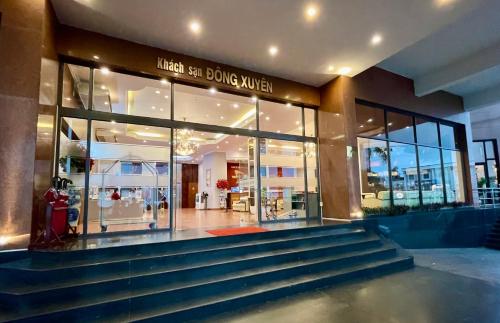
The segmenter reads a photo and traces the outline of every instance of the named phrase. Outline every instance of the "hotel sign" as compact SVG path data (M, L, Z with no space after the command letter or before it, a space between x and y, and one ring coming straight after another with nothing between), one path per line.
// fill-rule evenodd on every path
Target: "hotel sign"
M272 94L273 90L272 82L269 81L264 77L259 78L223 70L218 66L216 68L206 67L205 68L194 66L185 66L182 62L167 59L162 57L157 57L157 69L159 69L179 74L186 74L194 78L203 78L209 81L228 85L236 88L240 88Z

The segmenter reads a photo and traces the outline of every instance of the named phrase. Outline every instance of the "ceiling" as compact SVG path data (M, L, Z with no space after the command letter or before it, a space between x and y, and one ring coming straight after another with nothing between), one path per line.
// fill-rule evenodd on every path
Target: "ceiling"
M495 107L500 110L500 20L498 16L500 9L500 0L485 0L451 24L428 36L381 62L378 66L390 71L412 78L415 82L415 93L419 96L428 94L440 90L444 90L462 96L464 100L464 108L470 111L488 107Z
M361 0L317 0L311 2L316 6L318 14L315 19L306 19L305 10L310 1L296 0L230 0L213 0L209 1L193 0L141 0L52 0L58 18L61 23L132 41L223 63L316 86L321 85L334 78L345 67L352 69L341 74L353 76L449 26L483 6L489 0L379 0L375 1ZM188 27L193 18L200 22L201 30L199 34L192 33ZM379 45L371 45L371 38L377 33L383 38ZM279 50L277 56L271 57L267 51L271 45L277 46ZM415 74L415 69L408 68L407 74ZM389 62L385 65L391 68L397 65ZM496 11L490 10L492 16Z

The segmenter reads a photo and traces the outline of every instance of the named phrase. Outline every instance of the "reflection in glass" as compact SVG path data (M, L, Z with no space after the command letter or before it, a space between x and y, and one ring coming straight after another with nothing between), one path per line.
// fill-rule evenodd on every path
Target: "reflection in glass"
M315 137L316 136L315 117L315 110L313 109L304 108L305 130L305 136L311 137Z
M266 168L266 176L262 176L261 181L261 193L262 215L263 220L293 219L306 216L305 203L305 183L304 172L303 143L280 140L262 139L260 147L260 162L261 168Z
M487 163L488 171L489 183L489 187L498 187L498 175L497 166L495 160L488 160Z
M383 207L390 207L390 202L389 180L388 171L388 156L387 145L384 141L361 138L358 138L358 145L359 157L362 205L364 207L372 208Z
M442 177L441 165L440 150L436 148L425 147L419 146L418 148L420 167L420 178L423 204L443 203L444 201Z
M75 108L81 108L88 109L89 87L90 71L89 67L85 67L68 64L64 64L62 97L62 104L64 107Z
M58 176L69 179L71 182L68 186L68 192L69 198L68 203L70 216L67 218L71 227L78 227L78 232L83 232L82 228L84 199L85 177L85 164L87 148L87 120L70 118L62 118L61 125L59 158L58 163Z
M319 182L317 164L317 148L315 143L311 142L308 142L304 144L305 146L305 150L307 170L308 196L308 209L310 218L316 217L320 217L321 213L320 207Z
M254 98L238 96L219 92L212 88L206 89L176 84L174 87L175 94L174 99L174 116L175 120L197 123L215 125L235 128L256 129L256 122L255 118L256 110L256 101Z
M485 160L485 155L483 142L482 141L480 142L473 142L473 153L474 161L477 163L483 163Z
M417 133L417 141L419 144L431 146L439 146L438 130L436 122L429 121L425 119L419 118L415 118L416 129Z
M452 149L454 149L458 147L456 131L456 127L447 126L449 125L440 124L441 143L442 147Z
M493 142L492 140L486 140L488 141L484 141L485 146L486 158L490 159L491 158L495 158L495 154Z
M259 124L260 130L265 131L294 135L302 135L303 131L302 118L302 108L288 104L284 104L261 100L259 102Z
M391 152L390 156L391 160L391 170L394 205L418 206L420 204L416 154L415 146L406 144L394 143L390 143Z
M96 121L92 121L91 166L89 192L88 233L117 231L142 230L158 228L167 228L169 224L168 202L169 198L169 171L158 172L158 166L167 170L170 157L170 129L130 124Z
M475 167L476 174L477 186L479 188L486 188L487 186L487 181L485 173L485 165L483 164L476 164Z
M403 142L414 143L414 139L413 118L409 116L403 114L391 112L387 112L387 125L389 140L391 140Z
M381 109L368 107L363 105L357 104L356 109L357 131L358 135L366 137L385 138L385 131L384 110Z
M113 72L103 68L94 70L93 107L94 110L114 113L148 117L166 119L170 119L170 94L171 96L170 84L166 81L161 81Z
M464 172L463 167L461 154L459 151L449 150L443 150L443 156L444 172L447 201L448 203L453 202L465 202L465 193L463 173Z

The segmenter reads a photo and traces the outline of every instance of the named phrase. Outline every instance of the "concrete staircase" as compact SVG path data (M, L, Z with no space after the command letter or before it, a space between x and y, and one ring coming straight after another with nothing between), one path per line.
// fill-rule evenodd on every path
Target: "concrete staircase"
M0 321L11 321L86 322L93 321L115 322L134 321L163 321L174 322L203 319L207 316L312 289L339 283L351 279L388 273L413 267L413 258L405 253L396 245L361 227L353 225L339 225L302 228L243 235L188 240L109 248L60 252L32 252L29 258L0 264Z
M500 217L498 217L492 229L487 236L485 244L485 247L500 250Z

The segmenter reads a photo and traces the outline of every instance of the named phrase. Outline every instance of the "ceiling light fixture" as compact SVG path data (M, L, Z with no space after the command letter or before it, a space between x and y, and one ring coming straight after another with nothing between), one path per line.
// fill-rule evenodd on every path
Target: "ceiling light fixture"
M374 34L371 39L371 44L374 46L379 45L382 41L383 39L381 35L377 33L378 34Z
M201 25L199 21L195 20L192 20L189 25L189 29L195 34L199 34L201 31Z
M318 14L318 8L313 4L309 4L306 8L305 13L306 17L308 20L312 20L316 18Z
M160 94L160 91L158 90L155 91L156 94Z
M289 108L292 106L291 103L286 103L286 107Z
M352 69L349 67L343 67L339 69L338 74L342 75L346 75L350 73Z
M101 73L105 75L108 75L110 72L109 68L105 67L101 67L100 70Z
M278 47L274 46L270 46L269 49L269 54L274 57L275 56L277 55L279 50Z
M169 98L168 95L165 95L164 98L167 99Z
M236 103L234 103L233 106L233 108L238 109L239 107L240 106Z
M252 98L252 102L256 102L257 101L257 97L256 96L252 96L251 100Z
M160 82L161 84L166 85L168 83L166 79L161 79Z
M209 89L209 91L211 94L215 94L217 92L216 88L213 87Z
M328 72L333 72L334 68L334 66L333 65L329 65L328 68Z
M99 60L101 58L97 55L93 55L93 57L95 60Z
M157 108L154 106L150 107L154 110Z

